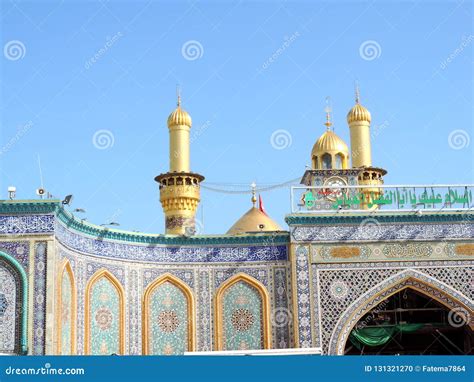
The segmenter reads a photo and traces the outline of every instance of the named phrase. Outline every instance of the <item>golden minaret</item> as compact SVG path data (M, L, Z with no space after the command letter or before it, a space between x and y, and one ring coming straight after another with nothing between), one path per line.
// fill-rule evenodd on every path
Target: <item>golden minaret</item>
M375 199L379 198L383 193L383 189L378 187L384 184L383 177L388 172L384 169L372 166L371 149L371 137L370 132L371 114L365 107L360 104L360 96L358 86L356 86L355 99L356 104L349 112L347 116L347 120L350 130L351 147L352 163L352 167L361 170L358 175L358 185L365 186L361 191L364 195L365 202L362 203L362 208L370 208L370 203ZM379 208L377 206L372 208Z
M167 122L169 133L169 172L160 175L154 178L159 183L160 195L160 200L165 216L165 220L166 234L179 235L193 235L195 232L195 215L200 199L200 182L204 180L204 176L190 172L190 131L192 124L191 116L181 107L181 97L178 92L177 108L169 115Z
M347 121L350 128L350 133L352 165L353 168L368 167L372 166L371 149L370 128L371 118L371 114L365 107L360 104L360 97L358 85L356 88L355 105L349 112L347 116Z

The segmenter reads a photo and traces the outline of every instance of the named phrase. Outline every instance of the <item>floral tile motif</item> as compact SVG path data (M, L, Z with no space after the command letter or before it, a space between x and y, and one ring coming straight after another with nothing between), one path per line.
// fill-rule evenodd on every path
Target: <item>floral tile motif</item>
M148 333L146 333L148 340L148 354L163 355L182 354L189 349L189 322L190 312L188 310L188 303L185 294L176 286L169 282L166 282L156 287L149 296L148 314Z
M222 305L223 329L222 338L223 350L238 350L261 349L264 347L263 310L263 304L259 291L252 286L245 282L239 281L226 289L222 297Z
M121 353L120 342L121 332L121 323L120 298L119 293L115 286L105 277L100 277L93 285L90 291L90 309L89 322L90 332L89 336L90 346L90 354L95 355L108 355Z

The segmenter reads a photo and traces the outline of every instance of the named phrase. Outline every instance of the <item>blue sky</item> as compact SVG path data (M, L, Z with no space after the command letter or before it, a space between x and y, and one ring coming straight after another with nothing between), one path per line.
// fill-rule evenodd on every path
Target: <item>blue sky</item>
M362 103L372 112L372 127L378 131L372 142L373 164L387 169L386 184L473 183L473 47L474 43L472 1L372 1L364 2L268 1L248 2L212 1L1 1L1 77L0 198L7 198L7 186L16 185L18 199L36 199L35 190L40 184L38 161L40 155L45 188L57 197L74 194L73 208L85 208L87 219L96 224L117 220L123 229L164 233L164 223L155 176L168 170L168 133L165 120L175 106L176 83L181 85L184 108L193 116L191 169L204 175L212 187L244 191L253 180L260 186L282 183L301 176L310 162L311 147L324 130L325 97L331 96L335 131L349 144L349 131L344 117L354 103L354 80L360 83ZM201 206L196 217L204 221L202 233L224 233L250 206L250 194L217 193L203 188ZM284 217L290 210L289 187L283 187L262 194L268 213L285 228ZM270 141L283 130L286 140Z

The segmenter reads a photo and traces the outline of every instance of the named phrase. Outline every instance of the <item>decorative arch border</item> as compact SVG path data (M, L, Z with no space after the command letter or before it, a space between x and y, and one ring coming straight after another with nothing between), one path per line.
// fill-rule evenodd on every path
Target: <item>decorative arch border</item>
M56 313L57 333L56 331L57 339L57 354L61 356L62 348L62 332L61 334L62 326L62 322L61 318L62 310L62 281L64 272L68 273L71 283L71 297L72 301L71 314L71 355L76 354L76 336L77 314L77 295L76 284L73 269L68 259L64 259L62 263L60 263L59 268L57 284L57 306Z
M118 293L119 297L119 351L122 356L125 350L125 311L124 300L125 292L123 287L120 282L112 273L105 269L99 269L92 275L87 284L85 291L85 327L84 350L84 354L89 355L90 353L90 293L93 286L97 281L103 277L107 278L115 287Z
M0 258L4 259L10 265L15 269L16 269L21 278L22 296L21 323L20 346L20 350L22 354L27 354L28 349L27 338L28 311L28 278L26 273L23 267L15 258L4 252L0 250Z
M148 355L149 338L148 338L149 300L150 296L155 289L164 283L169 282L175 286L183 292L187 300L188 316L188 351L195 351L195 335L196 337L195 328L196 328L195 321L195 300L193 291L185 282L170 273L165 273L153 281L146 289L143 296L142 309L142 355Z
M269 294L265 286L261 282L245 273L239 272L222 283L217 291L215 295L214 307L216 350L222 350L223 347L222 340L223 327L222 300L223 295L226 290L233 285L241 281L253 286L259 292L262 299L262 310L263 332L263 341L264 349L271 349L271 337L270 314L270 299Z
M410 288L422 293L436 300L443 305L451 309L461 308L467 311L471 320L468 324L472 327L474 323L472 319L474 312L474 304L472 300L462 294L446 284L430 276L412 269L408 269L388 278L356 299L346 310L339 319L333 332L329 345L328 354L343 355L346 343L350 333L353 328L362 317L372 309L391 296L405 289Z

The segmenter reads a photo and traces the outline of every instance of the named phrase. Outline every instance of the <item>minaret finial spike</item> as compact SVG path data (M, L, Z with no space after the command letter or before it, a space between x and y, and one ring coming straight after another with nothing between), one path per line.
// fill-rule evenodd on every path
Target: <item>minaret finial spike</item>
M252 196L251 200L253 205L254 208L257 200L256 193L256 183L254 182L252 182L251 187L252 192Z
M328 131L329 131L332 125L331 118L331 111L332 113L331 102L329 95L327 98L326 96L326 105L325 109L326 115L326 119L325 126L326 126Z
M357 80L355 82L355 100L356 104L359 104L360 102L360 93L359 84Z
M180 107L181 105L181 91L180 86L178 83L176 87L177 101L177 107Z

